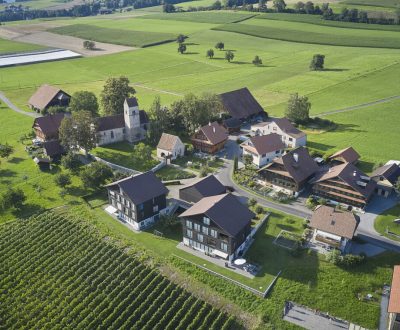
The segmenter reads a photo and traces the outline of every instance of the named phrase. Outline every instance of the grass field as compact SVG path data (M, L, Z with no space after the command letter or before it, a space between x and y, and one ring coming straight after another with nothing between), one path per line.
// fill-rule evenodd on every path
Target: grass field
M367 31L360 29L348 29L320 26L316 32L314 25L306 24L300 24L297 22L277 21L256 19L252 19L240 24L227 24L213 28L219 30L232 32L264 38L304 43L341 46L360 47L385 48L400 48L400 34L390 31Z
M84 219L71 219L51 213L45 213L37 217L26 221L16 221L0 227L0 257L5 271L0 281L2 288L8 292L2 299L3 303L0 307L3 325L9 329L34 328L56 328L91 329L103 327L109 329L133 328L142 329L235 329L239 327L234 318L197 298L164 277L156 270L146 266L137 258L127 255L121 247L117 247L97 235L93 228L84 223Z
M342 2L345 4L359 5L370 6L379 6L393 8L400 6L400 1L398 0L379 0L379 2L378 2L374 0L346 0Z
M248 19L254 16L255 14L240 13L232 12L221 11L219 12L197 12L175 13L161 14L149 15L142 18L155 19L165 20L180 21L185 21L203 23L219 24L232 23L243 21Z
M386 211L375 219L374 226L375 230L380 233L380 234L389 238L396 241L400 241L400 223L395 223L394 220L396 219L400 219L400 203L398 205ZM386 232L388 231L397 234L398 236L391 235Z
M102 28L100 27L82 24L75 24L71 25L51 29L50 32L73 36L95 41L129 46L142 47L146 47L167 42L174 41L177 37L172 34L156 32L150 32L127 30L112 28Z
M14 53L25 52L40 50L46 49L47 47L42 46L33 44L17 42L11 40L3 39L0 38L0 55L10 54Z
M370 24L358 23L346 22L327 20L322 19L319 15L292 14L282 13L267 13L254 17L258 19L263 19L284 21L306 23L310 24L328 26L340 28L361 29L373 30L396 31L400 31L400 25L390 25Z

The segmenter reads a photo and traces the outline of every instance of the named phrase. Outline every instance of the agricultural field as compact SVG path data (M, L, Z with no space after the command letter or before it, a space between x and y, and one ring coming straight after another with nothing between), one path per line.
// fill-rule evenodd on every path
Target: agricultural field
M161 275L158 271L147 266L137 258L128 255L123 249L100 237L93 228L80 219L75 219L48 212L26 220L15 221L0 227L0 259L5 271L0 281L2 288L8 293L3 295L0 309L3 325L9 329L34 328L63 328L86 329L100 328L115 329L127 328L150 329L234 329L240 328L235 319L190 294Z
M112 28L104 28L83 24L74 24L66 26L58 27L49 30L50 32L77 37L84 39L107 43L111 43L121 45L139 47L147 47L158 44L174 41L177 37L172 34L158 32L150 32L127 30Z
M11 40L3 39L0 38L0 55L13 54L11 53L27 52L32 51L43 50L47 48L47 47L42 46L33 44L17 42Z
M359 5L368 6L379 6L384 7L395 8L399 6L400 5L400 1L398 0L381 0L377 2L378 1L370 0L346 0L341 3L346 4Z

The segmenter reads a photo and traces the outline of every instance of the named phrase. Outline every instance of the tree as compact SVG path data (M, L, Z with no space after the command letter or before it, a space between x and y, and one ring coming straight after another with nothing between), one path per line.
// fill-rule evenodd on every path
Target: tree
M145 144L141 142L136 145L135 145L133 153L134 158L143 161L141 162L146 162L150 160L151 158L152 148L148 145Z
M14 148L7 143L5 144L0 144L0 157L2 158L6 158L6 159L14 152Z
M96 46L95 42L89 40L85 40L84 42L83 40L83 47L86 49L90 50L94 50L96 47Z
M61 145L65 147L70 150L77 150L82 147L87 153L96 146L97 139L96 128L94 122L95 122L90 112L86 111L74 112L71 117L65 117L62 121L59 130L59 137Z
M54 181L56 185L61 186L59 187L64 188L67 186L71 184L71 179L70 175L61 173L59 173L54 177Z
M257 66L262 65L262 59L258 56L256 55L253 61L252 62L253 64Z
M163 12L167 13L171 13L176 11L176 9L174 5L169 3L164 3L163 8Z
M255 198L251 198L248 200L248 204L250 207L254 207L257 203L256 199Z
M325 55L317 54L315 54L310 64L310 70L315 71L319 71L324 69L324 61Z
M252 164L253 160L253 156L249 154L245 154L244 156L243 154L243 161L246 167L247 167Z
M7 209L11 208L20 209L25 201L26 201L26 196L22 190L18 188L17 189L11 188L4 193L3 194L1 199L2 207L3 209Z
M283 12L285 10L286 6L286 4L284 0L274 0L273 2L273 6L276 12Z
M225 59L229 62L231 62L232 61L234 57L234 53L231 51L226 51L225 54Z
M316 11L315 10L313 2L309 1L307 1L304 6L304 11L305 9L306 14L312 14Z
M123 106L125 99L136 93L135 92L135 89L129 85L129 78L122 76L117 78L108 78L105 83L103 90L101 93L101 102L103 109L105 115L113 115L123 113Z
M224 49L224 43L222 42L217 42L215 46L216 49L220 50L220 51Z
M311 107L311 103L309 102L307 97L303 96L303 97L299 96L297 92L296 94L292 94L289 99L287 108L285 114L285 115L288 119L297 123L306 122L309 120L309 112Z
M221 1L218 0L214 2L211 7L212 7L213 10L218 10L222 9L222 6Z
M113 177L113 173L110 167L100 162L94 162L94 163L87 165L79 174L85 188L89 188L96 189L100 188L107 180Z
M63 167L72 171L76 171L82 164L79 159L78 156L71 152L70 151L67 155L63 156L61 160L61 164Z
M267 10L267 1L265 0L259 0L259 7L258 5L259 11L263 12Z
M181 54L183 54L187 49L186 45L184 43L180 43L178 47L178 52Z
M41 114L44 115L48 114L53 115L58 113L62 113L67 111L66 107L57 105L53 106L51 106L42 110L41 109Z
M77 92L76 92L72 95L71 100L69 106L71 112L86 111L87 111L91 112L93 116L97 116L98 114L99 107L97 99L95 94L91 92L87 91L79 91Z
M161 101L159 96L156 96L148 112L151 119L151 124L148 130L148 139L149 143L155 146L158 143L163 132L167 132L172 130L172 122L171 115L167 107L161 105Z
M236 154L234 157L233 172L235 173L238 169L238 157Z
M213 49L209 49L208 51L207 49L206 56L210 58L210 59L214 57L214 53Z
M184 34L179 34L177 38L177 42L179 43L183 43L187 37L188 36L182 35Z

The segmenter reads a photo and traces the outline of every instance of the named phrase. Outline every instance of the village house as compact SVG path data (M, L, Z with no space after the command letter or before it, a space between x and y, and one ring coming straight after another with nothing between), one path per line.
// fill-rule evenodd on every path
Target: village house
M360 157L360 156L355 150L353 147L349 147L338 151L332 155L328 158L332 165L333 164L350 163L355 164L357 163Z
M304 189L307 182L311 180L318 170L318 166L309 154L308 150L304 147L299 147L287 153L281 157L273 159L271 163L262 168L258 171L260 178L273 187L275 190L284 192L284 193L296 196Z
M267 117L267 114L251 93L247 88L242 88L240 89L220 94L219 96L224 109L226 113L230 115L230 117L244 121L253 119L256 117Z
M55 162L60 160L62 156L66 154L66 150L61 146L58 140L50 140L52 141L47 141L43 143L43 151L46 156L49 157L52 162Z
M213 154L221 150L224 146L228 138L228 135L225 129L216 122L212 122L202 127L192 136L191 141L193 145L194 149L206 153Z
M53 86L47 85L42 85L31 97L28 102L29 106L32 110L38 111L42 111L52 106L59 106L68 107L71 97L71 96L59 88Z
M251 220L256 215L240 202L238 198L230 194L223 194L215 196L207 197L202 199L180 215L182 221L183 233L183 244L194 249L215 257L223 258L232 262L236 257L240 256L246 244L250 240L251 226Z
M199 202L203 198L212 196L219 195L226 193L226 188L214 175L210 175L201 179L193 184L180 189L179 192L179 199L183 200L183 201L191 203L195 203Z
M247 155L251 155L253 164L258 167L262 167L271 162L274 158L279 157L283 155L285 149L285 145L282 141L281 137L277 134L273 133L268 135L256 136L250 138L241 144L242 154L243 156Z
M35 120L32 127L37 139L43 142L46 141L57 140L58 138L59 128L63 119L64 119L65 115L64 113L58 113L53 115L49 115L33 119Z
M400 330L400 265L395 265L393 271L391 286L390 291L389 301L387 311L389 315L388 320L388 330Z
M326 244L343 252L344 253L349 242L353 237L359 223L359 218L351 212L339 210L329 206L320 205L315 210L310 220L309 226L314 229L312 241Z
M251 131L258 135L265 135L275 133L281 136L283 142L287 148L294 148L306 145L307 141L307 137L305 133L296 128L287 118L272 118L265 122L258 123L251 126Z
M168 190L152 171L126 178L107 185L108 194L110 206L105 210L112 214L117 213L119 218L131 225L136 230L143 230L159 220L160 216L168 212L166 197Z
M313 193L334 203L338 203L352 206L363 209L371 198L375 190L377 184L370 177L366 175L351 163L344 163L330 168L326 171L319 173L313 181Z
M174 160L179 157L183 157L185 153L185 146L179 137L177 136L165 133L163 133L157 146L157 159L167 159Z
M371 175L371 179L377 182L376 193L381 196L387 197L391 195L395 190L395 185L400 177L400 166L395 163L391 163L377 168Z

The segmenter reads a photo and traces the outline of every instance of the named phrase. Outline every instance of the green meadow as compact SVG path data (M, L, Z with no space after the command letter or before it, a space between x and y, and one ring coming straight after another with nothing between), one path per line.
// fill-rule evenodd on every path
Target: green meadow
M400 1L398 0L381 0L378 2L374 0L346 0L341 3L348 4L356 5L373 6L377 6L393 8L400 6Z
M234 23L246 20L258 14L252 14L232 12L223 12L225 11L215 12L210 11L208 12L189 12L179 13L157 14L145 16L142 18L155 19L167 20L178 21L185 21L203 23L221 24L230 23Z
M43 46L27 43L16 42L14 41L0 38L0 55L10 54L20 52L27 52L31 51L42 50L48 48Z

